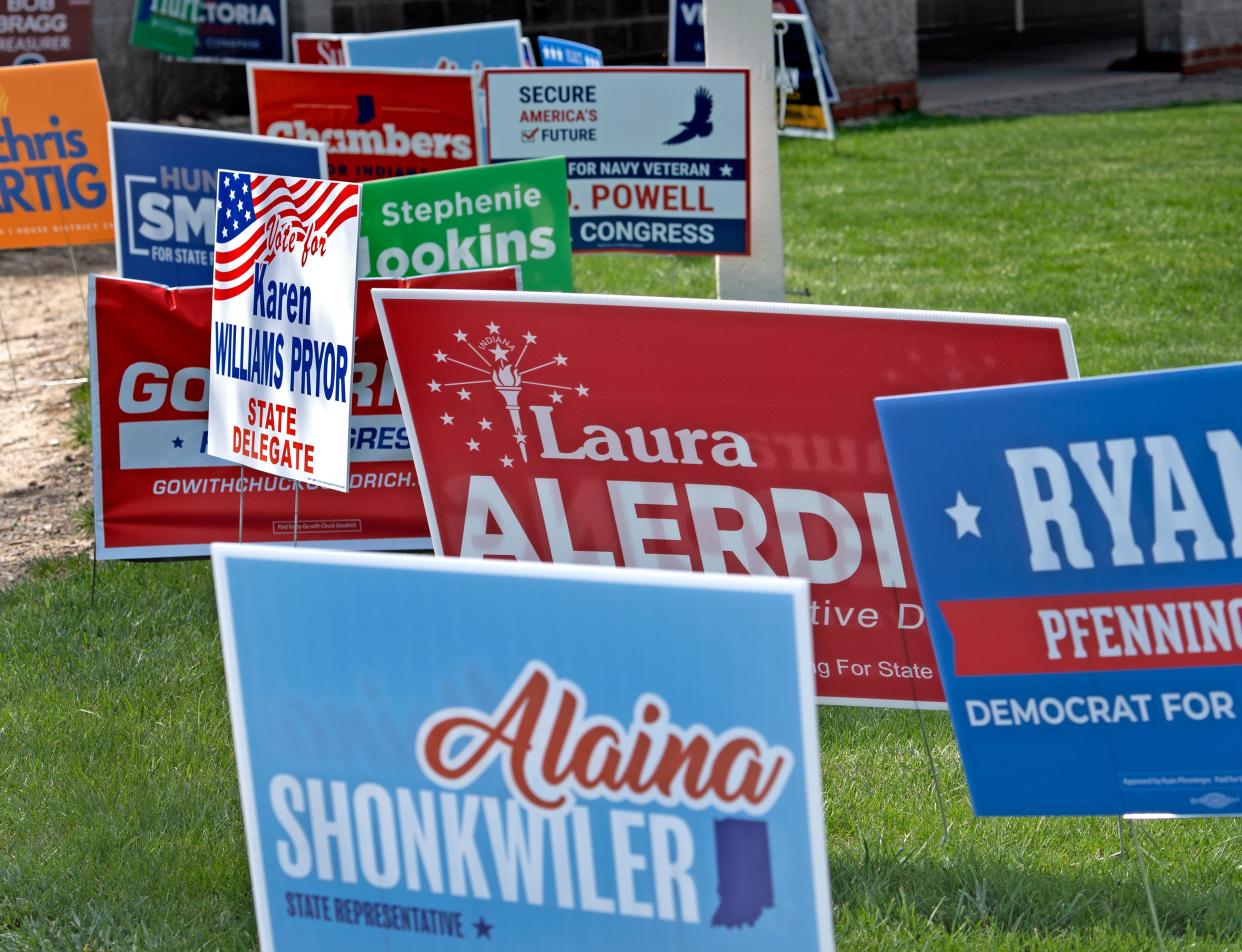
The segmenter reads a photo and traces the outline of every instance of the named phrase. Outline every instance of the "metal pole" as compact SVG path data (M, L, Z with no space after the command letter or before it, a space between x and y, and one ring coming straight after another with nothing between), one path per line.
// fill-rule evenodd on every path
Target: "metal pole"
M238 531L238 543L242 543L243 539L244 498L246 487L245 466L239 466L239 478L241 485L239 492Z
M1149 909L1160 952L1166 952L1166 947L1154 900L1144 855L1144 851L1138 836L1136 822L1130 819L1129 823L1131 836Z

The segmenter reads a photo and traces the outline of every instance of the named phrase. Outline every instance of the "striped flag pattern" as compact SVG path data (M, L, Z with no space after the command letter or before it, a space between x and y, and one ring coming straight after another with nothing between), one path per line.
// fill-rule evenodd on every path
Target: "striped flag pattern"
M279 223L290 219L303 237L311 231L327 240L343 222L357 217L359 210L359 187L355 184L313 179L292 179L276 176L221 170L218 179L213 291L214 300L227 300L243 293L253 285L254 265L272 258L267 245L267 220L274 216Z

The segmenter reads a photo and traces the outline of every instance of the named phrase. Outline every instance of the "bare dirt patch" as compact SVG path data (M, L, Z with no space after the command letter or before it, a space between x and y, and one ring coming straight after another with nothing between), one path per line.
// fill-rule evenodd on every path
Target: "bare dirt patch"
M66 247L0 252L0 523L0 589L12 583L33 558L72 555L90 547L90 534L80 524L78 512L92 497L90 449L76 444L69 425L74 413L71 391L88 374L86 297L88 272L115 273L115 257L111 247L94 246L74 248L80 283Z

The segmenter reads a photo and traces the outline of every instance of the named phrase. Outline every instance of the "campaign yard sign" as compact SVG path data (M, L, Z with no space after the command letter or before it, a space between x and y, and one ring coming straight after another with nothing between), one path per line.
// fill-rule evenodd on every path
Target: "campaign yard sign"
M109 113L96 60L0 68L0 206L0 249L111 242L114 236L112 207L110 199L107 130Z
M807 16L774 14L777 114L777 127L780 134L795 137L833 138L835 134L830 107L831 102L819 58L815 55L813 26Z
M519 20L502 20L485 23L361 34L343 35L342 40L347 64L353 67L384 67L410 69L477 70L488 67L522 67L521 25Z
M984 816L1150 813L1211 815L1242 812L1242 412L1242 365L1221 366L878 401L879 416L975 810Z
M299 64L345 66L345 59L342 34L306 33L294 32L291 37L293 56L293 62Z
M91 276L89 321L96 556L103 559L206 556L209 542L236 540L240 537L253 542L292 542L294 491L291 480L246 472L206 454L211 307L211 287L177 288L102 276ZM516 269L495 270L359 283L350 432L350 493L346 495L304 487L299 499L298 538L307 543L331 547L377 549L429 549L430 541L421 499L414 493L415 475L407 431L400 414L393 374L385 353L371 297L373 286L468 287L490 290L515 290L518 286Z
M117 263L121 276L177 287L211 284L216 214L217 170L245 165L259 172L303 178L326 178L325 145L317 142L281 141L268 137L166 126L116 122L108 124L113 170Z
M405 947L517 950L632 948L650 950L833 949L833 937L804 582L669 573L339 553L231 544L211 548L260 947L264 952L377 951Z
M703 13L703 0L670 0L669 14L668 61L669 66L684 65L695 65L704 63L706 58Z
M703 0L670 0L669 18L668 65L694 65L704 63L706 58L703 13ZM827 88L826 104L839 102L839 95L827 59L826 49L815 28L805 0L772 0L772 9L775 20L785 16L804 18L820 72Z
M23 65L89 58L92 54L92 22L93 0L18 0L5 4L0 16L0 66Z
M196 44L200 4L203 0L136 0L130 40L132 46L145 48L177 57L188 58L194 54Z
M321 66L247 64L252 133L326 144L330 177L337 180L362 181L474 166L480 161L475 101L476 81L472 74L435 71L353 69Z
M287 59L286 0L201 0L198 28L193 58L200 61L242 62L252 60L283 61Z
M560 66L591 68L598 68L604 66L602 52L599 48L573 41L547 36L538 36L537 40L539 55L539 65L543 67Z
M525 290L573 291L573 272L564 158L558 157L372 182L363 185L359 267L367 274L387 277L520 265Z
M620 250L698 254L747 254L749 246L749 193L748 74L747 70L611 69L486 70L488 150L493 163L560 154L567 158L574 249L578 251Z
M290 178L221 169L219 173L210 353L211 366L207 453L275 475L345 492L349 489L349 436L355 326L355 297L359 204L358 185L324 180Z
M819 698L830 702L903 706L944 701L898 519L871 401L883 394L1067 377L1075 371L1068 327L1057 319L606 296L376 290L374 294L412 443L437 554L803 577L812 581L811 615Z

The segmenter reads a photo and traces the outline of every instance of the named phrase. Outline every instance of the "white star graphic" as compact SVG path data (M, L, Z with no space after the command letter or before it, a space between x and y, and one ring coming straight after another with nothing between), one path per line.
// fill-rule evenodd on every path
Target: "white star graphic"
M563 366L567 364L567 357L559 353L553 358L558 366Z
M499 460L505 468L512 468L514 460L506 455Z
M957 540L969 534L981 539L981 533L978 526L978 518L982 507L969 504L962 493L958 490L954 506L945 509L946 514L954 520Z
M490 430L492 425L491 421L483 417L479 422L481 429L486 430Z
M454 417L446 413L440 418L445 425L453 425Z
M589 388L585 387L586 386L580 384L577 388L575 388L578 395L585 397L589 395Z
M470 399L471 393L463 387L457 391L459 398L464 401Z
M217 203L217 210L222 210L223 206L222 202L218 200Z
M465 342L468 336L463 330L459 330L454 333L455 340L458 342Z
M248 222L250 220L252 216L250 211L246 209L245 214L245 218Z
M232 213L231 209L226 209L226 217L231 219L232 217Z
M427 384L431 392L439 392L442 386L434 379Z
M235 199L236 195L236 193L234 190L230 190L229 195L231 200Z
M471 439L466 444L469 450L476 453L479 449L480 445L478 441Z
M489 351L497 361L502 361L507 355L509 351L498 344Z
M562 402L563 398L563 394L559 392L554 391L551 395L552 402L558 404Z
M437 362L445 362L447 359L447 355L441 351L437 351L433 356L434 356Z
M248 184L244 182L241 184L241 188L243 192L243 193L248 192Z
M496 334L500 332L500 327L493 322L486 325L487 331L492 334Z
M527 332L523 337L527 344L532 344L536 343L537 338L533 333Z
M226 187L230 184L231 180L231 176L225 175L222 180L222 184Z
M733 170L732 166L728 164L722 164L721 166L720 173L722 177L731 177Z

